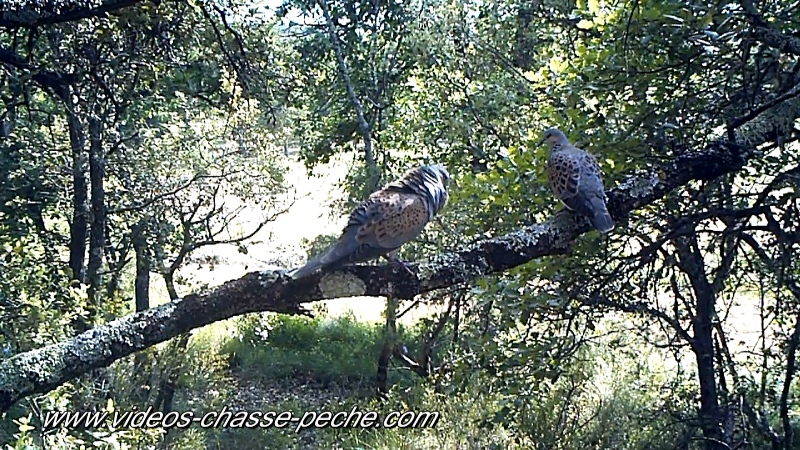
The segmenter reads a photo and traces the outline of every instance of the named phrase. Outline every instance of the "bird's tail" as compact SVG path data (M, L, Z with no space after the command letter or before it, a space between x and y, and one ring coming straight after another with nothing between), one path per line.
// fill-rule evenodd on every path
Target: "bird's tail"
M593 226L602 233L609 233L615 226L615 225L608 211L604 201L599 198L593 198L591 200L593 208L592 209L593 213L590 217Z
M306 277L320 268L327 269L333 269L345 264L358 261L359 251L359 246L354 235L357 231L357 227L347 227L344 233L336 242L333 246L324 253L316 258L310 260L302 267L290 275L291 278L296 279Z
M323 265L322 258L316 258L306 263L305 265L291 273L289 276L295 280L306 277L314 272Z

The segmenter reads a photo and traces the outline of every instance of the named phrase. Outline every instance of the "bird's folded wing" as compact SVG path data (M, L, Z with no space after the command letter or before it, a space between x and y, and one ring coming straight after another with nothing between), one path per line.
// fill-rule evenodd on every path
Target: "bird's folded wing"
M602 182L602 173L598 162L595 156L589 153L585 153L583 158L582 165L586 174L596 178Z
M551 178L551 185L557 197L563 201L567 201L578 194L580 189L582 172L579 162L571 155L562 153L554 155L549 166L549 174Z
M407 193L390 192L374 199L376 207L380 209L380 214L376 214L372 220L359 230L357 237L358 243L391 250L395 249L417 237L428 222L427 208L424 200L418 195Z

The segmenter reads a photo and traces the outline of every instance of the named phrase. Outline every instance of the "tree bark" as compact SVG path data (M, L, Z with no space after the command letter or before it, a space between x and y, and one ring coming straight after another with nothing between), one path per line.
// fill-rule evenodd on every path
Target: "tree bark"
M89 251L89 260L87 270L87 275L89 286L88 291L91 315L90 322L96 319L96 312L99 308L101 279L100 272L103 264L106 223L106 215L104 181L105 175L105 157L102 138L102 124L99 118L94 116L89 119L89 133L90 137L89 162L91 189L91 221Z
M22 7L17 9L3 9L0 13L0 27L12 29L26 27L34 27L80 20L93 17L102 17L111 12L143 2L143 0L104 0L97 6L93 7L82 1L64 1L46 0L34 2L21 2Z
M150 273L150 263L147 253L147 242L143 231L144 227L144 222L140 221L132 232L132 245L135 255L135 261L136 269L134 286L135 308L137 313L145 311L150 308L149 295ZM134 371L132 379L137 379L144 368L148 367L148 353L136 353L132 370ZM138 389L137 394L143 398L147 398L146 389Z
M695 234L688 237L682 237L674 240L680 261L679 265L681 269L688 277L694 293L696 311L692 321L693 336L691 342L691 349L695 355L700 394L700 411L699 415L707 450L721 450L730 448L723 442L722 417L720 412L715 363L715 353L713 337L713 322L716 316L715 304L716 300L716 293L706 275L703 258Z
M76 114L71 89L66 87L63 99L65 105L72 158L72 219L70 225L70 248L69 265L72 272L72 278L82 284L85 280L85 261L88 224L86 205L88 194L88 190L85 169L86 156L85 151L85 135L81 124Z

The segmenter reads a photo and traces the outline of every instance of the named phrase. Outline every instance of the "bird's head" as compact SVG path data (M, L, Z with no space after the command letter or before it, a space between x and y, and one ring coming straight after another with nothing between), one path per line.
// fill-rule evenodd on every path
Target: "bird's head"
M449 186L450 182L450 177L449 173L445 167L438 164L426 166L427 171L440 181L446 190Z
M551 149L557 146L562 145L568 144L568 140L563 132L556 128L550 128L544 131L543 136L539 144L547 144Z
M429 200L429 218L431 218L440 210L446 206L449 197L448 190L450 183L450 177L449 173L442 165L436 164L422 166L417 173L422 176L415 190L424 191Z

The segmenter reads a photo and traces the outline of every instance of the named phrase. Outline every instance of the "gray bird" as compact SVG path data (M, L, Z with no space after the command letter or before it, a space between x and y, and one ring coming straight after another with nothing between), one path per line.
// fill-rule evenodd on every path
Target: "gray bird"
M614 223L606 207L606 199L600 167L595 157L589 153L572 145L561 131L555 128L550 128L544 132L543 140L551 149L547 165L547 173L551 189L557 198L569 209L588 217L595 228L604 233L610 232L614 227Z
M363 262L383 256L391 262L400 262L397 256L397 250L404 244L416 238L424 228L447 203L450 178L448 171L442 165L427 165L410 170L400 179L373 193L350 214L349 220L341 235L332 247L320 256L310 261L291 275L293 279L304 278L319 269L329 269L359 262Z

